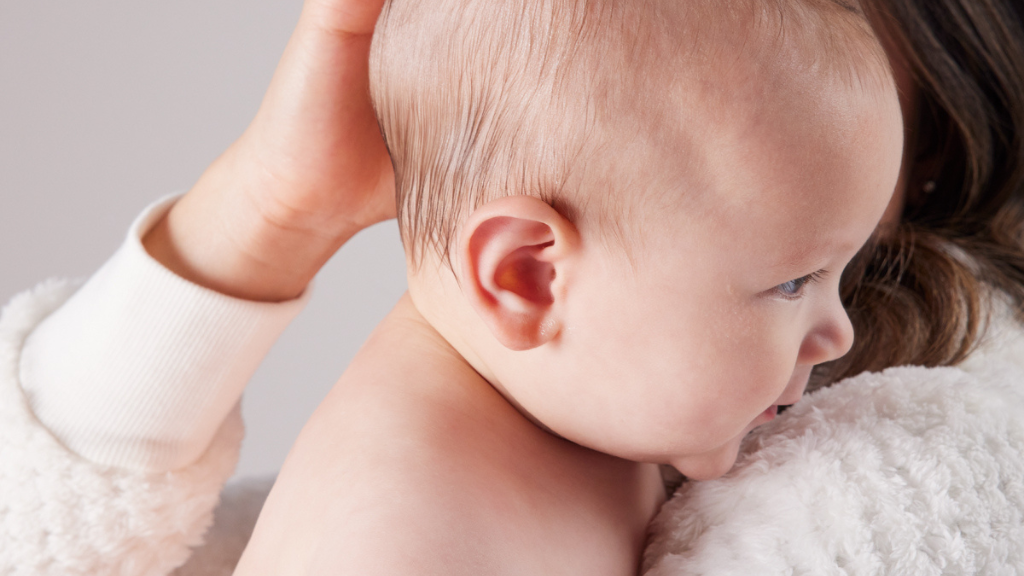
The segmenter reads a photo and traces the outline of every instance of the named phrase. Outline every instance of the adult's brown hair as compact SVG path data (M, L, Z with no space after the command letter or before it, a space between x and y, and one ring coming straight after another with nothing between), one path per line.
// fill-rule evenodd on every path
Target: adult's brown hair
M898 226L877 234L845 271L841 291L857 335L852 351L840 360L818 367L812 387L818 387L864 371L900 365L953 366L966 358L983 337L987 314L986 296L990 291L1007 296L1019 321L1024 322L1024 68L1024 5L1018 0L864 0L864 7L887 33L909 63L917 88L915 141L905 162L911 162L905 206Z

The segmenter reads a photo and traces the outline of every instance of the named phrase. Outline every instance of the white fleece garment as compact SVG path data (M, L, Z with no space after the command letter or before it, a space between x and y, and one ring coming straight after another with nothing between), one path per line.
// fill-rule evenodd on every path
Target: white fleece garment
M96 463L149 472L175 470L194 462L203 453L267 352L310 299L311 286L299 298L281 303L254 302L227 296L183 280L147 254L140 240L156 224L180 196L168 195L151 204L134 221L122 246L74 295L36 327L26 340L19 364L19 379L35 414L66 447Z
M69 451L34 416L18 381L20 355L26 336L73 293L75 284L52 280L14 298L0 314L0 576L79 575L166 575L189 558L190 547L200 544L218 500L218 494L235 467L243 431L237 403L213 435L213 440L194 463L171 472L141 472L98 464Z

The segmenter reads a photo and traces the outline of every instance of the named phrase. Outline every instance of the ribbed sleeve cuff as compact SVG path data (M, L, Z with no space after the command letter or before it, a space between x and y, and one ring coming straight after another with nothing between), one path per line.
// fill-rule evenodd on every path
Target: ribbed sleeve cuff
M279 303L254 302L227 296L184 280L158 263L144 250L140 239L171 207L179 195L169 195L148 206L133 223L123 246L61 307L41 323L27 339L20 363L20 380L34 412L58 439L81 456L102 464L147 471L166 471L186 466L201 456L227 415L238 402L245 385L280 334L309 301L311 286L297 299Z

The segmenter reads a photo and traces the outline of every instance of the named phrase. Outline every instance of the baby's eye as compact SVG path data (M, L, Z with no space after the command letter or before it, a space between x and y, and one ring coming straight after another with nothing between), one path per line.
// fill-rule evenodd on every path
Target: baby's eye
M780 296L787 299L797 299L801 297L803 290L805 286L818 280L822 277L824 271L819 271L803 277L786 282L777 286L774 290Z

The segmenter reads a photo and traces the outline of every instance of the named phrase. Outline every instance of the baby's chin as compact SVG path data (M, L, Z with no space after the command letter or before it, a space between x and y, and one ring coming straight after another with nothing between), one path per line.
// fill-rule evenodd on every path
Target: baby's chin
M711 480L721 477L731 470L735 464L738 454L742 437L733 440L722 446L706 453L695 455L684 456L673 459L671 465L690 480Z

